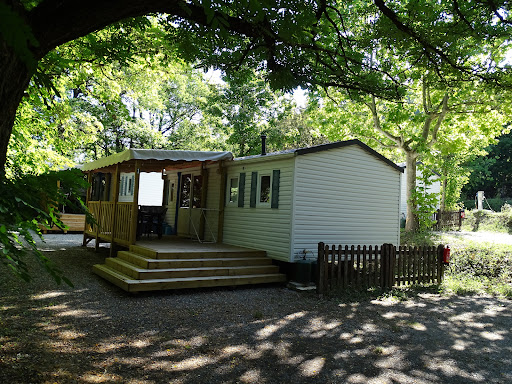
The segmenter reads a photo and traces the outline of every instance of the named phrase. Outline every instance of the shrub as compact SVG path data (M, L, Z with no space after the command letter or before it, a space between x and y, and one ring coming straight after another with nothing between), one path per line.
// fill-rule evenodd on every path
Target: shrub
M508 297L512 297L512 246L508 245L499 245L488 243L483 244L470 242L462 246L453 248L450 265L447 269L445 279L443 283L443 290L452 292L457 294L478 293L488 293Z
M466 218L463 223L463 229L473 231L483 230L488 231L512 233L512 207L506 203L500 212L493 212L485 210L480 211L476 210L466 212Z

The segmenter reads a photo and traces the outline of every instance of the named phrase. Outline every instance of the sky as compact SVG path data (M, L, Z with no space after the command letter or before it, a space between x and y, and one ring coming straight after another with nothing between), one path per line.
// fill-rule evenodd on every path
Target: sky
M305 108L307 103L307 91L299 87L292 92L292 96L296 103L299 108ZM206 77L211 83L216 84L220 84L224 83L222 79L222 71L214 69L209 69L206 73Z

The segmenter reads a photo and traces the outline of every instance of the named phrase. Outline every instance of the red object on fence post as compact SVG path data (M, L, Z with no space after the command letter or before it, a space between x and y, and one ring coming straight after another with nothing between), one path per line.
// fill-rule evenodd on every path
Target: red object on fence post
M447 245L447 247L443 249L443 262L445 265L449 265L450 259L450 249Z

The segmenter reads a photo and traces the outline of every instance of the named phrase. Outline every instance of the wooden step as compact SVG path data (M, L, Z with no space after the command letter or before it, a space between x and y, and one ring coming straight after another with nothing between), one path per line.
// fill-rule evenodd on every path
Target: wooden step
M119 251L117 257L145 269L164 269L183 268L206 267L229 267L253 265L272 265L272 259L265 257L244 257L234 258L230 257L226 258L221 258L217 257L213 258L202 258L180 259L155 259L149 258L127 251Z
M151 279L172 278L189 277L224 276L253 275L279 273L279 267L274 265L267 265L259 266L250 265L231 267L203 267L185 268L163 269L149 269L141 268L117 258L106 258L106 265L126 275L138 280Z
M159 251L141 246L135 245L130 246L130 251L133 253L148 257L154 259L176 259L213 258L225 258L256 257L258 258L262 257L266 257L266 252L257 250L219 249L213 248L194 251Z
M126 291L131 292L159 290L181 289L206 287L229 286L233 286L251 284L273 283L286 282L286 275L282 274L262 274L231 276L217 276L195 277L170 278L158 279L137 280L115 270L105 264L99 265L92 267L95 273L116 285Z

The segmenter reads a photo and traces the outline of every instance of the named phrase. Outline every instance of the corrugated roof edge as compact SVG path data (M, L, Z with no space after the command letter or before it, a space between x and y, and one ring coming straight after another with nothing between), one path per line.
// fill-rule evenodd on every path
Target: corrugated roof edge
M168 150L134 149L128 149L126 150L98 160L83 164L83 170L87 171L99 169L119 163L132 160L146 160L169 161L209 161L232 160L233 156L231 152L196 151Z
M275 152L271 152L264 155L253 155L233 159L236 161L240 161L262 159L260 160L271 158L274 156L288 155L293 153L295 155L303 155L327 150L339 148L352 145L357 145L379 159L400 172L404 172L403 168L399 166L367 145L356 139L351 139L353 140L340 141L303 148L291 149Z
M296 150L297 155L301 155L313 153L331 149L341 148L346 146L357 145L363 149L387 164L400 172L404 172L403 168L399 166L392 161L387 158L356 138L351 140L343 141L339 141L331 143L323 144L311 147L303 148Z

